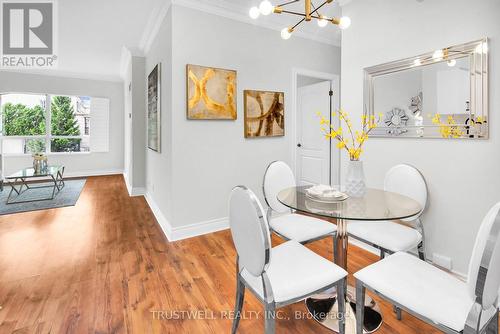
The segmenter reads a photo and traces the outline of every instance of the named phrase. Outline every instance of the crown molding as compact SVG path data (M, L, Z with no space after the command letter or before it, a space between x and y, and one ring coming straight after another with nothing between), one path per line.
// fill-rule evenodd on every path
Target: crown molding
M163 2L160 8L156 8L151 12L150 17L142 35L141 40L139 43L139 48L144 54L148 53L154 40L159 32L161 25L167 14L173 2L172 0L168 0Z
M143 51L138 48L133 47L129 47L123 46L122 49L120 65L120 76L123 81L126 77L127 71L130 65L133 56L134 57L144 57L144 55Z
M275 21L260 21L251 19L248 15L238 12L235 6L231 6L227 1L220 1L216 4L198 0L169 0L164 2L160 9L155 9L151 14L142 36L139 47L143 54L148 53L154 40L159 32L161 25L172 5L176 5L192 9L227 18L280 32L282 28L283 24ZM294 32L294 37L299 37L334 46L340 46L340 40L330 39L312 35L301 31ZM352 0L343 0L347 2Z
M132 56L130 51L127 47L123 46L122 49L120 65L120 77L124 80L125 80L128 68L130 65Z
M38 69L20 70L8 69L2 68L4 69L0 69L0 72L23 74L32 75L40 75L53 77L66 78L86 80L90 80L112 82L123 82L122 78L118 75L105 75L98 73L84 73L61 70L49 69Z
M251 19L248 15L237 11L237 6L232 6L226 1L219 0L217 3L197 0L171 0L172 4L181 6L197 10L211 14L231 19L237 21L269 29L280 32L283 28L283 23L269 20L264 21ZM294 37L299 37L334 46L340 46L340 40L326 38L309 34L309 33L301 31L294 32Z

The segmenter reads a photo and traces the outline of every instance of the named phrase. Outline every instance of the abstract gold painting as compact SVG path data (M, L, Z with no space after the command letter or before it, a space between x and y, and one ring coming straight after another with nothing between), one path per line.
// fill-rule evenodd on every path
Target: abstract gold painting
M244 129L246 138L265 137L284 136L284 117L285 113L284 102L284 93L282 92L259 91L253 90L244 90Z
M236 86L237 72L232 70L222 69L188 64L186 69L187 75L187 118L201 120L201 119L218 120L222 120L226 119L233 120L237 119L236 98Z

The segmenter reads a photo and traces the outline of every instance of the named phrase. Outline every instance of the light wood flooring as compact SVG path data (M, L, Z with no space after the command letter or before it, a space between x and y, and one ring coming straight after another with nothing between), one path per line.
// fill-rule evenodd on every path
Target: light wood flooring
M231 321L227 316L234 306L235 285L234 252L229 230L172 243L167 241L143 197L129 197L122 176L89 177L76 206L10 215L0 217L0 334L17 333L230 333ZM391 305L377 299L381 304L385 323L377 333L402 333L415 334L440 332L407 314L403 315L403 321L396 321ZM311 319L277 321L277 333L332 333ZM377 260L376 256L358 248L350 247L348 257L349 272L353 272ZM241 321L239 333L263 333L263 320L250 317ZM331 239L314 243L310 248L328 258L332 257ZM205 316L206 320L165 319L183 310L199 311L197 316ZM244 311L263 311L260 303L247 291ZM285 314L293 318L296 311L305 312L304 303L298 303L284 309ZM274 238L273 243L278 244L279 240Z

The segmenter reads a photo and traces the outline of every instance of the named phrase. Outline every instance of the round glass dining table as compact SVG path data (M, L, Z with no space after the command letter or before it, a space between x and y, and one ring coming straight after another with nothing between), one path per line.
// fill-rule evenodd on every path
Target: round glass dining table
M300 186L282 190L277 197L282 204L297 212L313 216L328 221L337 225L336 244L334 258L336 264L347 270L347 258L348 240L347 225L349 221L374 221L399 220L417 215L422 209L421 205L415 200L403 195L378 189L367 189L363 197L349 197L343 201L331 202L319 201L308 196L306 190L312 186ZM316 296L306 299L306 307L314 319L326 327L338 333L338 318L336 292ZM365 306L364 333L371 333L377 330L382 324L382 318L379 306L366 294ZM355 297L355 288L348 286L346 296L346 333L355 333L356 322L355 315L356 302Z

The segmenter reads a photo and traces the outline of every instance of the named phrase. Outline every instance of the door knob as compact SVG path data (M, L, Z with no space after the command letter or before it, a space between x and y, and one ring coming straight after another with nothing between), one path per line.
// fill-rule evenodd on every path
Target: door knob
M300 148L302 146L301 143L298 143L297 146L298 147Z

